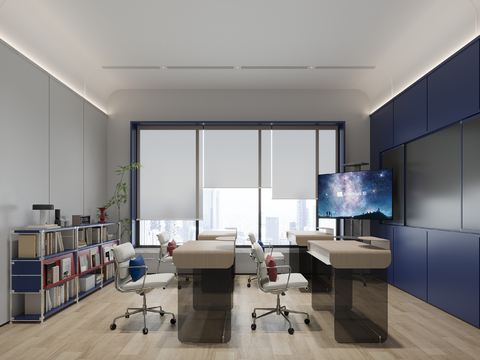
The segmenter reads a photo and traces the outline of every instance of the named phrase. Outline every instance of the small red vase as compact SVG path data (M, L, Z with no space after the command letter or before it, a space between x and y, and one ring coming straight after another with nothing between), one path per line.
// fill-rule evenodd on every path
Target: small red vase
M97 208L100 210L101 214L100 213L100 218L99 223L106 223L105 212L105 210L108 208L102 207Z

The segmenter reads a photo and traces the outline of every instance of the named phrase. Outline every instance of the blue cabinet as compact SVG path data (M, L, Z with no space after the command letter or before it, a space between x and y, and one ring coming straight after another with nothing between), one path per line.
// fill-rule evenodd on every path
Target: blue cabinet
M370 116L370 128L371 144L377 151L383 151L393 146L393 102L389 102L389 103Z
M424 78L401 94L394 100L394 144L396 145L404 143L426 133L427 129L427 80Z
M427 231L423 229L404 227L394 227L394 266L395 270L394 277L394 285L419 298L425 301L427 300Z
M390 247L392 259L390 266L388 268L388 283L392 284L393 286L394 282L394 230L394 226L381 224L378 227L377 234L376 236L381 238L390 240Z
M480 326L479 309L479 279L480 235L441 231L428 231L428 302L476 326Z
M428 75L428 131L435 130L458 121L475 113L479 110L479 95L480 91L479 68L479 42L476 41L454 56Z

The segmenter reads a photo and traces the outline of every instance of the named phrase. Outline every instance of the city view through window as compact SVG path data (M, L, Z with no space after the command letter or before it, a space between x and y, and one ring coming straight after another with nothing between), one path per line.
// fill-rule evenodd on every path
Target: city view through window
M199 221L199 231L237 227L237 245L250 245L247 234L252 231L259 240L258 228L259 212L259 202L258 189L203 189L203 220ZM284 200L272 199L271 188L261 188L261 240L274 245L289 245L286 235L287 230L315 230L316 200ZM172 239L179 243L196 239L195 232L195 220L141 220L140 225L140 245L147 246L158 246L157 234L163 231L167 231ZM335 219L320 219L319 226L335 228Z

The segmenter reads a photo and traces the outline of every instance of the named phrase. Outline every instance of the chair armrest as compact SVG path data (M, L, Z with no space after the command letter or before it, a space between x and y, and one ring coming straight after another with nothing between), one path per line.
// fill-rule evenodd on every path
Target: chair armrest
M276 269L283 268L287 268L289 269L288 274L287 282L285 287L285 291L286 289L287 291L290 278L291 272L291 266L289 265L279 265L275 266L269 266L271 267L266 266L267 269L272 268L278 268ZM283 272L282 273L283 275Z

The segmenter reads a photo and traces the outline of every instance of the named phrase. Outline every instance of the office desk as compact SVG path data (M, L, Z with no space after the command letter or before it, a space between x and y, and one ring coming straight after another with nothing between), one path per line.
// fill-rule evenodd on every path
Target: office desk
M234 266L235 250L235 241L204 240L206 241L189 241L173 251L173 262L178 269L193 269L192 282L178 290L178 337L181 342L192 342L215 343L228 342L231 337L231 311L233 307L233 293L234 287L232 267Z
M198 235L198 240L215 240L219 237L223 237L227 236L231 237L232 235L236 240L237 233L235 229L226 229L222 230L206 230L202 232Z
M290 259L289 263L292 269L292 272L299 272L306 277L309 282L309 289L310 287L311 277L312 271L311 262L307 253L308 241L313 240L321 240L334 241L333 230L332 228L332 234L327 234L326 231L286 231L287 238L290 242L298 246L298 255L290 252Z
M381 278L386 279L387 268L391 261L391 251L356 241L309 241L309 253L312 257L313 262L312 301L312 307L316 310L323 292L330 292L334 287L334 331L336 341L342 343L362 342L360 343L385 342L388 336L388 283ZM353 274L355 269L369 270L369 280L366 286L359 282L353 282Z

